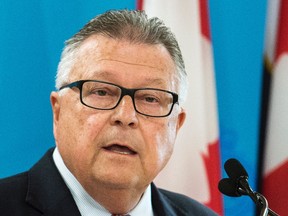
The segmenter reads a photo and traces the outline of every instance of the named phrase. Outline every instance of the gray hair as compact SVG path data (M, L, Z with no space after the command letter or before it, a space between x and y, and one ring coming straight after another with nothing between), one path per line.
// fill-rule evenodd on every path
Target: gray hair
M110 38L122 40L121 39L130 41L132 43L140 43L153 45L160 44L166 48L171 56L176 66L177 70L176 76L178 80L180 102L184 102L187 90L187 76L183 59L178 43L174 35L168 27L166 27L162 20L156 17L148 18L144 11L131 10L113 10L97 16L89 22L77 33L70 39L65 42L65 47L62 53L56 77L56 88L58 89L63 85L69 83L69 75L75 63L77 52L83 41L92 35L99 34Z

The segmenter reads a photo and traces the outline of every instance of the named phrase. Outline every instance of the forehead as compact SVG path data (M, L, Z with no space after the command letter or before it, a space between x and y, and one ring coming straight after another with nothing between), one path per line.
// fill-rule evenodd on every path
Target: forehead
M84 41L79 50L76 61L71 74L73 80L84 79L102 79L110 81L117 81L118 77L121 80L125 79L128 82L130 78L134 80L134 83L139 80L160 83L174 82L176 74L176 67L167 49L162 45L135 44L124 40L117 40L102 36L103 35L93 35Z

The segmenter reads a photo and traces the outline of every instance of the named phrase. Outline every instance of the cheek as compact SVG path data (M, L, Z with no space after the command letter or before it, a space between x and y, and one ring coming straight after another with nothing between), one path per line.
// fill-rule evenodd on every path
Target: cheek
M82 131L82 139L85 139L91 141L89 142L93 142L97 141L98 136L101 136L103 130L104 135L106 130L107 133L107 125L109 120L107 116L103 113L91 115L91 112L90 115L89 115L81 120L79 124L81 125L81 129L80 127L79 130Z
M155 141L151 142L153 146L151 147L154 151L150 154L153 155L158 159L155 160L157 164L158 168L162 169L167 163L171 156L174 148L174 145L176 137L176 124L167 122L160 125L156 129L152 130L155 132L152 134L150 134L150 137L154 137Z
M69 152L76 151L80 149L85 147L85 144L87 144L87 141L90 137L89 133L92 126L92 125L89 121L89 117L85 113L85 112L80 109L82 107L78 107L78 105L73 106L75 107L67 107L64 111L64 108L60 114L60 115L58 127L58 145L59 145L64 149Z
M174 145L176 137L175 126L174 124L172 125L168 123L166 126L166 131L163 136L161 143L162 153L160 156L162 156L164 160L168 160L170 158L174 148Z
M97 147L97 135L103 126L100 125L101 119L95 115L86 115L85 112L78 112L78 113L63 115L61 121L61 128L58 130L60 134L59 138L58 147L62 155L65 160L66 164L73 173L77 175L78 170L84 169L89 167L89 165L95 156Z

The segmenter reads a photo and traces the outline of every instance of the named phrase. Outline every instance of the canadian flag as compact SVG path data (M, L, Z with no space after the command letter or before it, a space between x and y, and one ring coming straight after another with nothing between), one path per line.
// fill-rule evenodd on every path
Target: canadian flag
M210 34L207 0L168 0L138 0L138 9L144 9L149 17L156 16L163 20L171 29L175 34L181 48L188 75L189 85L189 90L186 104L184 106L187 113L186 121L178 136L173 155L168 164L155 181L158 186L187 195L205 204L221 215L223 214L222 197L218 191L217 186L221 177L218 124L216 93L214 77L214 67Z
M288 188L287 184L288 174L288 0L269 0L267 20L266 39L266 58L272 70L271 81L269 114L267 124L267 129L264 159L264 169L263 192L269 203L269 207L279 214L284 215L288 215Z

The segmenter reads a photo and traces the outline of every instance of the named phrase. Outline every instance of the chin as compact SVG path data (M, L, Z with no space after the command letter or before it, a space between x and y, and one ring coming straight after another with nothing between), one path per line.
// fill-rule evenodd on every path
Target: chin
M128 173L122 172L120 173L118 169L118 172L113 172L105 173L99 174L101 173L97 173L97 175L94 175L93 180L95 182L100 184L104 186L104 185L112 187L120 187L118 188L125 187L135 184L139 179L135 174Z

